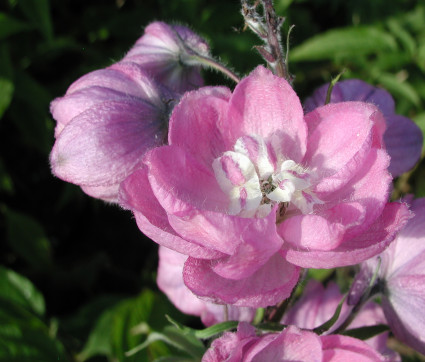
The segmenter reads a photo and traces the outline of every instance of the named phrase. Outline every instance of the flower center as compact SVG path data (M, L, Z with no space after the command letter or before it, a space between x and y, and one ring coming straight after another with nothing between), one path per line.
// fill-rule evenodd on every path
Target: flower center
M261 137L256 134L239 138L235 144L234 151L228 151L213 161L213 168L216 179L220 187L229 197L229 214L245 217L264 217L268 215L276 204L281 204L280 213L285 209L293 206L304 214L312 213L314 204L322 203L311 190L312 186L309 172L300 165L281 154L278 141L275 137L268 143Z

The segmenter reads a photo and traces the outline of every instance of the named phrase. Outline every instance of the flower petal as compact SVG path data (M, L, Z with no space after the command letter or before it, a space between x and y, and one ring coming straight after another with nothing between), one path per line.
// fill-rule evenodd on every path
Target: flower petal
M234 144L237 139L245 135L260 135L264 140L276 132L281 132L282 151L288 159L300 162L305 152L306 138L306 126L303 119L303 111L299 100L292 88L283 78L279 78L263 67L259 66L248 76L237 85L231 98L229 106L228 123L223 125L223 132L230 134Z
M121 183L120 194L120 204L124 207L132 210L135 216L138 227L143 233L158 243L168 248L188 255L207 259L220 257L224 254L213 250L204 248L200 245L193 242L189 242L181 238L173 229L170 224L166 213L153 194L152 189L148 180L146 167L144 165L128 177Z
M277 252L266 264L249 277L245 279L237 280L226 279L213 272L214 263L205 260L190 258L186 261L184 268L184 280L186 285L196 294L206 300L215 302L232 304L237 306L264 307L276 304L289 296L298 281L299 273L299 268L286 262Z
M410 212L405 204L393 202L386 205L380 217L365 231L356 237L343 241L336 249L328 251L316 251L289 249L285 258L290 262L296 265L307 268L331 268L357 264L381 253L390 243L396 237L396 233L401 230L411 216Z

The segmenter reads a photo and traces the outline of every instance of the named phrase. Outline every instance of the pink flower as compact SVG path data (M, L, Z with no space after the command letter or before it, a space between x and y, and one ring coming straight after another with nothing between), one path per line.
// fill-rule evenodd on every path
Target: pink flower
M338 335L319 336L309 331L303 331L294 326L289 326L280 333L266 334L257 336L254 327L246 323L240 323L236 333L225 333L221 338L214 340L202 359L203 362L219 362L223 361L234 362L290 361L321 362L336 361L384 361L383 357L364 342L350 337Z
M373 105L358 102L340 103L318 108L304 117L300 101L288 83L260 66L237 85L233 94L226 88L207 87L186 94L174 109L170 120L169 145L152 150L144 157L144 166L131 175L122 185L121 196L123 205L133 210L140 229L158 243L188 256L184 269L184 283L197 295L219 303L256 307L275 304L289 295L298 277L298 266L324 268L355 264L381 252L392 240L410 215L405 204L387 202L391 178L387 170L389 159L382 147L380 128L385 126L381 113Z
M255 315L255 309L246 307L240 307L220 305L203 301L194 295L185 285L183 281L183 266L187 256L176 252L170 249L160 246L159 251L159 262L157 278L157 283L161 291L165 293L170 300L178 309L184 313L201 317L202 322L207 326L210 326L225 321L227 316L227 320L231 320L251 322Z
M382 305L385 316L392 331L396 337L425 355L425 313L425 223L425 197L412 201L411 208L415 215L400 233L395 241L380 255L381 261L377 284L382 294ZM354 288L350 292L350 296L353 301L357 300L364 291L377 267L377 257L362 263Z
M331 102L335 103L347 101L361 101L371 103L377 106L384 115L387 125L383 138L387 151L391 158L390 164L388 168L389 172L395 177L411 169L417 162L421 155L423 139L421 130L413 121L406 117L395 114L395 108L394 101L390 94L386 91L372 86L363 81L355 79L351 79L339 82L334 86L331 96ZM304 107L307 112L311 111L318 107L324 105L329 84L325 84L317 89L310 98L305 101Z
M325 289L321 283L311 279L305 288L301 297L291 308L285 315L281 322L283 324L294 325L300 328L307 329L313 329L328 321L334 314L343 296L340 292L338 286L334 283L329 283ZM381 307L377 304L373 302L369 302L363 307L347 329L350 329L383 324L387 324ZM376 336L364 341L371 347L385 356L387 361L400 361L400 356L395 352L391 350L387 347L388 332L384 332ZM352 310L345 301L342 307L340 317L338 320L326 334L332 333L347 317Z
M51 104L51 112L57 123L55 133L56 141L50 156L52 171L56 176L64 180L81 186L84 191L91 196L116 203L120 182L138 167L145 152L151 148L164 144L166 138L169 109L172 104L166 103L174 97L149 78L136 63L121 62L104 69L94 71L80 78L71 85L64 97L55 99Z
M198 88L204 84L200 73L201 64L195 55L209 56L209 47L205 40L200 37L185 26L175 25L171 25L161 22L154 22L146 27L144 34L135 44L125 57L124 60L134 62L140 65L156 80L179 93Z

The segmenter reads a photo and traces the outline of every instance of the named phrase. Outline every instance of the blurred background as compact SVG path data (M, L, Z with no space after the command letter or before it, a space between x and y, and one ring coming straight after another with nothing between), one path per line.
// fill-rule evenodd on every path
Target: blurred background
M0 361L145 361L176 352L163 342L156 342L135 356L127 358L123 353L145 341L147 331L161 330L167 323L164 313L181 322L199 328L201 322L177 312L156 288L157 246L140 233L130 213L87 196L76 186L64 182L51 175L48 158L54 139L54 121L49 114L49 103L54 98L63 95L70 84L82 75L120 60L142 33L145 26L154 20L186 24L209 41L213 54L243 77L262 61L252 46L260 43L244 26L238 0L1 0L0 5ZM286 17L285 32L292 23L296 25L290 36L290 72L295 75L294 87L303 101L318 86L329 81L345 68L343 78L359 78L388 90L396 100L397 112L413 119L425 131L425 4L418 0L275 0L276 13ZM407 193L425 197L425 165L423 161L412 171L395 180L395 198ZM206 85L233 84L216 73L204 71ZM406 361L420 358L404 349ZM146 332L134 334L135 325Z

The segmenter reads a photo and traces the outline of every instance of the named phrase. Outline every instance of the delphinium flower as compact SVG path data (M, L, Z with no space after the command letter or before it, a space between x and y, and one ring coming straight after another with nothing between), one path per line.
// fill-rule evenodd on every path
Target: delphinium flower
M151 79L136 63L121 62L104 69L94 71L80 78L70 86L65 96L54 100L51 104L51 112L57 123L55 133L56 140L50 156L52 171L56 176L64 180L81 186L84 191L91 196L116 203L119 183L138 166L144 153L151 148L162 145L166 140L168 118L171 105L176 97Z
M322 283L314 280L310 280L304 289L301 297L288 311L284 316L281 323L287 325L294 325L299 328L312 330L320 326L331 319L343 297L339 289L338 285L333 282L329 282L325 289ZM347 329L359 328L368 326L383 325L387 324L386 320L381 307L376 303L371 301L364 305L361 309L352 322L348 324ZM387 347L388 331L387 331L364 341L385 357L389 361L400 361L400 356L394 351ZM352 307L343 302L339 318L329 330L324 333L329 334L336 330L352 311Z
M392 331L397 338L425 355L425 287L425 198L411 200L411 210L415 215L398 235L396 239L379 257L381 262L376 283L372 291L380 292L384 314ZM350 292L350 298L352 305L359 299L370 281L378 266L378 258L373 258L363 263Z
M135 44L126 55L124 59L141 65L148 74L161 83L181 94L186 91L196 89L203 85L203 80L200 73L201 61L200 57L209 59L209 47L206 41L185 26L167 24L163 22L153 22L145 28L143 36L137 40Z
M158 243L188 256L183 269L184 282L195 294L214 302L255 307L272 305L288 297L298 278L300 267L331 268L359 263L383 251L410 216L406 204L387 202L391 177L387 170L389 158L383 147L382 135L385 123L382 115L374 105L361 102L337 103L318 108L304 117L300 101L289 84L263 67L259 67L238 84L233 93L225 87L207 87L185 94L171 115L167 146L156 148L146 154L142 166L122 183L120 203L134 212L139 228Z
M232 361L256 362L271 361L303 361L307 362L350 361L360 361L364 362L379 361L385 361L384 357L363 341L347 336L337 335L319 336L310 331L305 331L293 326L289 326L279 333L272 333L257 335L254 327L245 322L241 322L236 333L227 332L221 337L213 341L210 347L204 355L202 361L207 362Z
M193 294L186 286L183 281L183 266L188 256L176 252L160 245L159 250L159 262L157 278L157 283L160 290L165 293L172 303L181 311L186 314L199 316L204 324L208 326L228 320L242 321L251 322L255 315L255 309L247 307L226 306L203 301Z
M423 139L422 133L418 126L410 119L401 115L395 114L395 105L392 96L385 90L370 85L362 80L354 79L350 79L336 83L332 90L330 101L332 103L348 101L359 101L371 103L377 106L383 114L385 118L387 126L383 138L387 151L391 158L390 164L388 169L394 177L398 176L405 172L410 170L417 162L421 155ZM305 101L304 106L306 113L325 104L329 84L325 84L317 89L310 98Z

